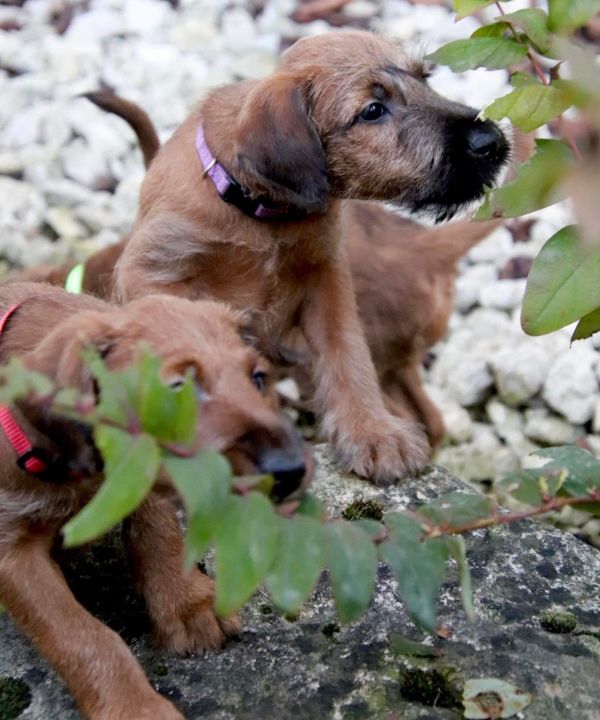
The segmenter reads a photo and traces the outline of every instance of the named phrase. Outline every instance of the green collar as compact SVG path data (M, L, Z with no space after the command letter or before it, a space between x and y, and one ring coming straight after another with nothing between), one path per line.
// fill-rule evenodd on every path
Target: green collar
M64 287L67 292L74 294L81 294L83 291L83 283L85 268L85 263L77 263L69 272L65 281Z

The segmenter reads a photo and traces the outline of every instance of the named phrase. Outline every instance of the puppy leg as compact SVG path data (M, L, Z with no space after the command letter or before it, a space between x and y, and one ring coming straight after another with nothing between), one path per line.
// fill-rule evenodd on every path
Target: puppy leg
M324 414L324 428L333 441L345 467L380 484L389 483L400 477L418 471L427 462L427 445L423 434L415 424L390 414L385 408L374 368L358 317L350 270L347 260L343 255L323 268L305 306L302 321L304 332L314 355L314 373L317 390L316 397Z
M237 617L222 619L215 616L213 605L214 597L214 582L196 567L187 575L183 572L183 542L179 524L174 507L170 502L151 494L130 519L127 538L135 576L140 591L143 595L160 645L177 654L187 654L207 649L219 649L228 637L239 633L241 627Z
M445 426L440 412L424 390L418 364L414 363L408 363L401 366L397 371L397 389L406 399L414 409L414 415L424 425L431 447L435 449L441 443L445 435ZM388 390L394 399L394 393Z
M0 556L0 598L10 614L64 679L85 717L90 720L182 720L183 716L171 704L152 689L140 666L119 636L84 610L71 593L61 572L49 555L49 538L27 538L8 548L4 547Z

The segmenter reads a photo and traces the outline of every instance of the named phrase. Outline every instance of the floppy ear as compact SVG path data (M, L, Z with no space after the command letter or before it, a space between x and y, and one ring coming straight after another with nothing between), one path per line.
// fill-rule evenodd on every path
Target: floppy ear
M255 196L266 195L272 200L302 208L308 212L321 212L326 209L329 192L325 154L318 134L310 118L300 83L292 74L279 73L259 83L250 93L244 102L235 136L235 149L236 167L234 173L239 182Z
M95 349L103 358L109 353L116 341L116 330L108 323L104 314L96 312L80 313L59 325L31 352L23 358L26 366L52 377L59 387L75 387L85 392L92 391L92 376L84 361L83 354L85 348Z

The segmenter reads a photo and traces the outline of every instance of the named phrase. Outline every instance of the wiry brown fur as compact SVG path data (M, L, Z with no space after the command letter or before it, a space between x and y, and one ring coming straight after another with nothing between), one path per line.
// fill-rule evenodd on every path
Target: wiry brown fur
M199 384L200 404L198 435L199 445L225 452L237 472L256 472L265 455L299 455L306 470L303 481L288 498L298 494L310 478L310 458L288 422L277 411L277 401L272 386L260 392L251 381L253 371L267 369L265 361L239 338L240 316L217 302L191 302L180 298L149 296L117 309L91 296L73 296L44 284L14 283L0 287L0 316L14 303L22 303L0 337L0 363L19 355L27 367L51 375L59 386L73 386L92 391L91 379L81 357L82 347L92 345L103 353L108 368L119 369L131 363L139 352L140 340L162 359L162 373L169 383L192 369ZM90 499L103 478L97 455L86 427L22 403L14 412L34 446L45 447L52 459L62 460L49 483L17 468L14 450L0 431L0 601L66 681L85 717L94 720L181 720L181 713L152 689L135 659L119 636L90 615L76 602L50 552L60 527ZM144 597L159 643L172 652L187 653L221 646L226 638L239 630L238 618L220 619L213 612L213 581L196 568L184 575L182 539L166 478L161 478L155 489L128 521L128 541L136 583Z
M226 300L262 315L262 335L276 345L295 325L302 330L312 354L317 400L325 431L333 441L344 466L383 484L422 467L427 458L426 443L417 426L386 411L357 313L347 252L342 239L343 198L389 199L420 206L443 203L448 184L447 142L443 129L447 123L475 122L474 111L444 100L428 88L396 45L368 33L348 32L301 40L283 56L279 71L266 80L246 82L214 90L157 154L144 181L135 227L115 270L116 297L125 301L157 290L194 299L207 297ZM303 219L265 222L248 217L219 198L210 179L205 177L194 150L196 131L200 121L213 154L252 195L307 211ZM382 97L391 110L381 123L366 123L358 118L365 104ZM452 194L449 207L460 201Z

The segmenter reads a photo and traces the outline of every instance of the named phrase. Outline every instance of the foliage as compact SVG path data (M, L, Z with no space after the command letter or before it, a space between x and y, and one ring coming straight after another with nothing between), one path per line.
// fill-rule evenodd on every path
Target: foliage
M534 261L528 280L521 321L524 331L533 335L548 333L579 320L573 340L585 338L600 330L600 283L598 279L600 264L600 224L596 207L600 197L600 75L595 52L575 43L575 32L600 10L600 0L548 0L547 9L528 8L510 12L510 0L495 3L491 0L453 0L458 19L486 9L499 12L491 22L475 31L470 38L449 43L430 55L430 59L459 71L475 68L510 68L513 89L482 110L482 117L497 120L506 118L523 131L531 132L550 122L559 139L537 140L534 157L519 167L516 179L502 187L487 191L485 201L475 217L480 220L496 217L517 217L571 196L578 226L564 228L549 239ZM561 117L568 109L570 113L569 120Z
M187 513L186 566L198 562L209 547L214 546L216 558L216 610L224 616L237 611L263 582L275 605L284 613L296 614L315 586L324 569L328 569L340 621L353 622L368 608L374 593L378 561L388 564L398 581L398 591L414 621L429 632L435 630L438 597L450 558L456 563L466 615L474 615L464 533L557 509L570 503L600 515L600 462L577 448L558 448L541 452L547 465L507 479L504 489L532 507L514 514L502 512L494 501L478 494L450 493L411 511L386 513L380 521L359 513L356 519L329 518L321 502L311 494L282 512L268 498L273 484L267 477L235 478L226 459L212 450L195 447L196 405L191 403L192 381L175 390L161 382L159 361L144 353L139 362L122 372L108 372L97 356L88 358L99 389L99 400L72 391L56 390L47 378L26 370L17 360L0 370L0 403L13 404L20 399L46 407L47 412L88 423L104 462L104 479L92 501L63 527L64 542L72 547L98 537L139 507L158 478L169 479L181 498Z

